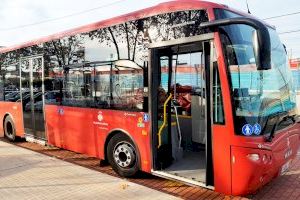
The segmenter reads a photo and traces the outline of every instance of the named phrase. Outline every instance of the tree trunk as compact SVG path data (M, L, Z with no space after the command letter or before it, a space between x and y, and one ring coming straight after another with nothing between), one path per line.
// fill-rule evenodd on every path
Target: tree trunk
M115 38L112 31L110 27L108 27L108 29L110 33L113 40L113 42L115 46L117 54L117 58L119 61L120 57L119 48Z
M54 47L56 57L57 55L59 65L64 68L65 66L64 60L62 59L60 59L59 51L55 43L56 42L52 42L52 43Z
M136 49L137 40L139 32L139 31L138 29L135 37L135 39L134 44L132 57L132 61L136 60L135 59L135 55Z
M125 29L127 44L128 58L130 61L130 45L129 41L128 26L126 22L125 21L125 26L124 24Z

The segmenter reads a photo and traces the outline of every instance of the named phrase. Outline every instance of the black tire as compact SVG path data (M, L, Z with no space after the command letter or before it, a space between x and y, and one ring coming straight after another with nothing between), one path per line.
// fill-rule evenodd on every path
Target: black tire
M11 141L15 141L16 137L16 132L14 123L11 117L11 116L8 115L5 119L4 124L4 133L5 137L9 139Z
M135 175L139 170L139 156L136 148L134 144L130 138L126 135L121 133L118 133L111 138L107 146L107 156L109 164L110 164L116 173L123 177L131 177Z

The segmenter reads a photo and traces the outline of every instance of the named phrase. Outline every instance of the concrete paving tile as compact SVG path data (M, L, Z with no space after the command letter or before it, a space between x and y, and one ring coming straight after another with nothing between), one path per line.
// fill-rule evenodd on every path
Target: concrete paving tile
M65 200L70 199L120 199L118 200L127 199L133 200L142 199L155 199L159 200L164 199L179 199L179 198L128 181L79 166L37 153L0 141L0 199L7 200L30 199L61 199Z

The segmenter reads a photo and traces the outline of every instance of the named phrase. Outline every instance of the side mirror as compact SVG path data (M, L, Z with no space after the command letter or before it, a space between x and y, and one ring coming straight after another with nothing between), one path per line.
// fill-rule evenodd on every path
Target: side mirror
M252 36L253 50L256 63L260 63L261 62L260 55L260 49L258 39L257 32L255 29L252 33Z
M200 24L200 28L218 28L219 26L223 26L237 24L243 24L248 25L254 28L256 33L254 34L253 35L253 42L255 56L256 58L257 70L267 70L271 69L271 46L270 35L267 26L262 22L258 20L253 18L243 17L238 17L234 18L230 18L215 20L214 21L204 22Z

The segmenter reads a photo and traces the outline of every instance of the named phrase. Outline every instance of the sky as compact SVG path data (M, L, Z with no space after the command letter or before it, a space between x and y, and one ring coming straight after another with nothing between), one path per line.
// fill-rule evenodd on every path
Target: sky
M0 46L8 46L24 42L84 25L124 14L161 3L167 0L76 0L53 0L49 1L41 0L0 0ZM275 16L299 12L299 14L266 20L270 24L275 26L280 36L281 40L287 47L288 53L290 58L300 58L300 32L288 33L283 34L281 33L296 30L300 30L300 20L297 19L300 17L300 5L297 0L248 0L249 7L252 14L261 19L263 19ZM211 0L209 1L225 4L238 10L247 11L246 0Z

